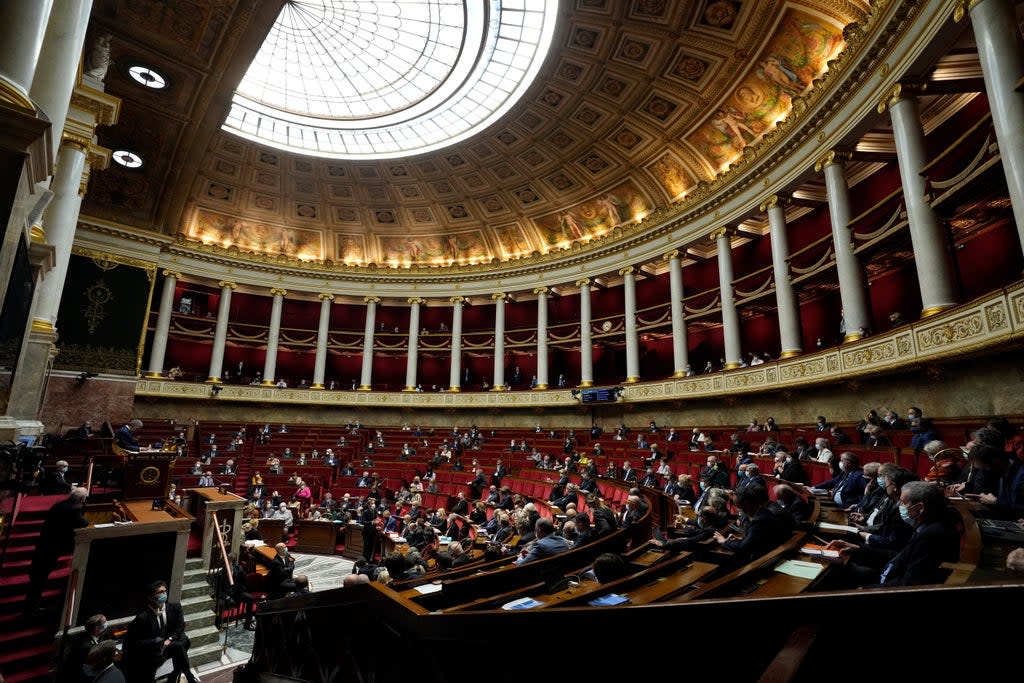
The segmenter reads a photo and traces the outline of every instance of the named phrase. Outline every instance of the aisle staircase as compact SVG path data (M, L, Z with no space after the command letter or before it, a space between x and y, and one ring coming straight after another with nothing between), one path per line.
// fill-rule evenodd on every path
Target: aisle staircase
M219 637L220 633L215 624L215 602L211 595L211 588L207 580L207 570L203 568L202 560L197 558L186 560L181 602L186 624L186 632L191 642L189 653L189 659L193 668L212 662L219 661L223 650Z

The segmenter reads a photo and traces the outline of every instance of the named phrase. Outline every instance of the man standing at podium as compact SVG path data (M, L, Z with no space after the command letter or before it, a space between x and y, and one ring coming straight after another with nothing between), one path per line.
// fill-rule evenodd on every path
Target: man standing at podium
M139 419L134 419L129 422L115 431L115 440L118 446L127 451L138 452L140 447L135 435L144 425Z
M171 659L174 667L170 680L177 681L180 674L184 674L187 683L197 683L188 660L189 639L185 633L184 615L180 604L168 602L167 584L163 581L157 581L150 585L147 605L135 618L129 626L124 646L126 678L130 681L152 681L158 668L166 659Z

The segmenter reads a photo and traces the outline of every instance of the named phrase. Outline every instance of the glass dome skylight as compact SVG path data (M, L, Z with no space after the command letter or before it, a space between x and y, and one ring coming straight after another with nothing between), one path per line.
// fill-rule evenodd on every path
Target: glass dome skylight
M533 80L550 45L559 3L553 0L288 0L237 90L223 128L246 138L292 152L335 158L393 158L432 151L462 140L493 122L516 102Z

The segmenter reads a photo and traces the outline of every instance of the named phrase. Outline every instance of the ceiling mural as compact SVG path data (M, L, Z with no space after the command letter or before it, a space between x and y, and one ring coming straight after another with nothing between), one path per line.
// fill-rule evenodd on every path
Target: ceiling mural
M353 265L427 266L506 261L565 249L613 234L614 227L631 224L686 197L698 184L711 180L788 116L796 99L807 95L844 47L843 29L870 16L868 0L564 0L550 51L534 85L498 123L453 147L409 158L342 160L310 157L270 148L221 130L228 108L226 97L252 60L284 2L252 3L224 0L184 32L183 13L160 0L95 0L93 24L111 33L114 64L107 81L108 91L124 100L122 124L101 130L100 143L114 149L137 148L146 163L137 169L115 168L96 175L82 211L86 215L247 252ZM163 69L171 86L166 91L145 91L125 75L133 62ZM173 3L181 9L200 3Z

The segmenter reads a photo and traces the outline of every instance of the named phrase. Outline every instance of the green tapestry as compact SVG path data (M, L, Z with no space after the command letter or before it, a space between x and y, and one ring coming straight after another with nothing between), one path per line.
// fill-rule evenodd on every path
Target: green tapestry
M55 361L55 368L74 371L130 375L137 375L141 334L147 318L155 273L155 265L91 252L84 254L77 250L71 256L57 323L59 353Z

